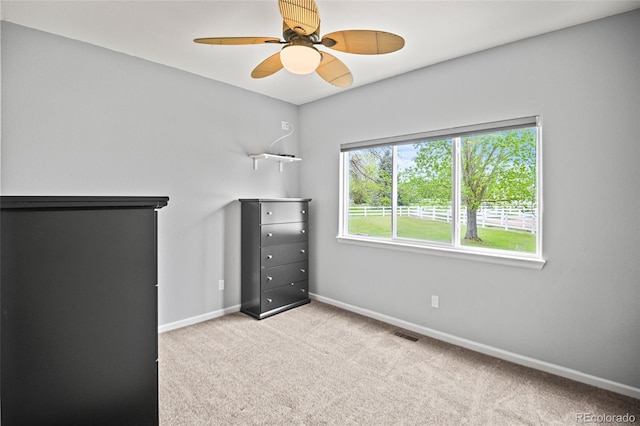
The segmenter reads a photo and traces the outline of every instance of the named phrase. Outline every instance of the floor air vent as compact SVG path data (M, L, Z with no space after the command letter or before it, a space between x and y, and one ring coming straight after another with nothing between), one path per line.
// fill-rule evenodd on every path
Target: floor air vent
M400 331L394 331L393 334L398 337L414 342L418 341L420 339L418 338L407 334Z

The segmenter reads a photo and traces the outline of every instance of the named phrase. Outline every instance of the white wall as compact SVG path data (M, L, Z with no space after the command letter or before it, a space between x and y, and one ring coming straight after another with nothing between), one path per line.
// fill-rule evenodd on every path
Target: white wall
M320 296L527 357L635 388L636 395L640 395L640 189L640 48L640 11L636 11L526 40L433 66L301 106L301 155L308 160L301 170L302 193L314 199L314 238L311 291ZM543 116L544 255L548 262L542 271L337 243L339 145L344 143L539 114ZM440 295L440 309L430 308L430 295Z
M283 173L278 172L277 163L261 163L255 172L247 153L263 151L276 139L286 133L280 129L282 119L297 125L297 108L289 104L177 70L87 44L2 22L2 102L1 191L3 195L157 195L171 197L168 206L159 211L159 323L165 324L240 304L239 227L239 197L298 197L298 164L287 164ZM288 152L297 154L297 138L296 134L281 142ZM226 291L218 291L218 279L226 279Z

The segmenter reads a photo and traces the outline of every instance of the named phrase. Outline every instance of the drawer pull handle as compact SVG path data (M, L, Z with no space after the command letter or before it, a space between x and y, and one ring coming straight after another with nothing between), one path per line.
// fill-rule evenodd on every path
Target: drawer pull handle
M273 277L269 276L267 276L267 281L272 281L273 279Z
M305 252L306 254L306 250L302 249L301 248L300 253L304 254Z
M303 292L307 291L303 288L301 290L301 292L305 293Z
M272 303L273 300L271 298L267 298L267 302L270 303Z
M307 271L304 269L300 269L301 274L302 273L305 273Z
M306 214L306 210L301 210L301 214Z
M291 286L294 286L295 284L295 282L291 282Z
M302 233L300 234L305 234L306 232L304 229L300 231Z
M274 213L271 211L267 211L266 213L267 215L271 215Z
M266 235L267 237L271 237L274 235L271 233L267 233Z
M267 255L267 259L271 259L274 257L271 255Z

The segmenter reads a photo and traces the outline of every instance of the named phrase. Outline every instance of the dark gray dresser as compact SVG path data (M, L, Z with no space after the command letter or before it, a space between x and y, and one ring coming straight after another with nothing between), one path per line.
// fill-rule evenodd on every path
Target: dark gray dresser
M312 199L301 198L285 198L281 199L240 199L242 220L241 243L242 268L241 275L241 311L258 319L264 318L310 302L308 294L309 204Z
M4 196L0 198L1 224L0 334L1 338L0 374L1 416L0 423L4 426L86 425L99 426L127 425L158 426L157 265L157 210L167 205L168 197L64 197Z

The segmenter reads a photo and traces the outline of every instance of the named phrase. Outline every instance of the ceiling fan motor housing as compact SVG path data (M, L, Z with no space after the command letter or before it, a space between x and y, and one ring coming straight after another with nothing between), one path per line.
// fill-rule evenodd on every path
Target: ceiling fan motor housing
M319 32L320 31L319 26L314 33L307 35L297 33L292 29L287 26L285 22L283 22L283 39L288 42L292 42L297 39L307 39L311 44L315 44L320 43L321 38Z

